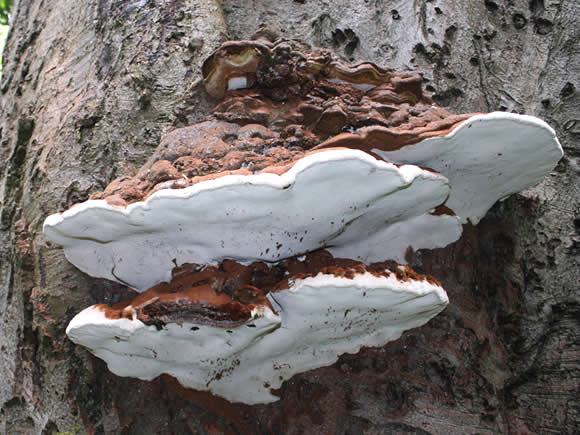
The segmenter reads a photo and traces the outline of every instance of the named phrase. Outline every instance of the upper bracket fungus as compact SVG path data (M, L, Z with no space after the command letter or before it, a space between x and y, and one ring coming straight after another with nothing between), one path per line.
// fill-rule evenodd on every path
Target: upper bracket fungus
M314 50L297 40L227 42L212 54L202 67L207 93L222 99L204 122L169 132L139 173L117 179L83 203L47 218L43 228L49 239L62 245L69 261L88 274L117 281L142 292L134 300L111 306L98 304L79 313L66 329L69 337L106 361L113 373L149 380L167 372L186 387L210 391L227 399L251 404L277 401L277 388L293 374L334 363L341 353L358 351L361 346L379 346L399 337L404 330L422 325L442 310L448 302L443 288L432 278L417 274L402 264L409 250L441 248L460 238L463 222L477 223L495 201L540 181L555 165L563 153L552 129L537 118L504 113L454 115L435 105L423 91L421 74L388 70L367 62L349 66L326 50Z
M398 167L357 150L329 150L305 156L279 175L271 172L243 175L227 175L203 181L183 189L164 189L153 193L146 200L121 207L102 200L87 201L61 214L50 216L45 223L45 231L50 239L64 246L68 260L90 275L116 280L141 291L170 278L172 267L186 263L214 264L224 259L251 262L255 260L276 261L322 248L336 249L352 258L363 255L348 247L372 242L384 245L382 252L385 258L402 259L408 246L423 248L422 239L432 228L422 231L410 221L412 237L404 244L390 243L398 234L384 230L395 222L404 228L407 220L426 214L444 202L450 193L446 177L409 165ZM460 235L460 226L456 220L442 237L446 243Z

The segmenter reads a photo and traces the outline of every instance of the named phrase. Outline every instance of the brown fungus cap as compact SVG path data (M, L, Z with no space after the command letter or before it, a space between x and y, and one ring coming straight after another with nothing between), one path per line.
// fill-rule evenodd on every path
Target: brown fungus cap
M120 206L140 201L159 190L183 188L226 175L248 175L263 172L279 173L313 149L344 148L360 149L371 154L373 149L392 150L432 137L445 135L471 115L452 115L444 109L434 106L422 89L422 76L415 72L398 72L367 62L351 65L345 63L327 50L313 49L303 42L292 40L273 41L227 41L211 55L202 67L208 92L225 98L214 109L208 121L175 130L165 136L152 156L136 175L115 180L102 192L91 195L91 199L105 199L111 204ZM226 91L230 78L247 77L248 89ZM369 90L360 89L361 85L373 87Z
M473 114L459 115L450 115L442 109L438 109L444 113L445 117L438 117L436 110L429 112L429 116L421 116L414 118L409 118L407 122L395 128L389 128L377 125L365 127L354 133L343 133L330 138L314 148L318 150L337 147L359 149L374 155L376 150L387 151L397 150L405 146L417 143L427 138L440 137L447 135L464 121L470 118Z
M325 65L319 64L322 68L319 69L323 75L332 79L337 79L358 85L365 84L377 86L391 81L393 77L396 73L392 70L386 69L379 67L373 63L365 62L353 65L349 65L339 60L333 60ZM319 68L313 66L314 62L309 65L311 71Z
M249 78L247 87L269 88L284 87L308 87L310 81L323 79L338 80L352 84L376 86L386 83L396 82L401 83L414 75L406 73L399 74L392 70L382 68L370 62L364 62L352 65L345 63L329 51L321 49L313 49L302 41L296 40L279 39L273 42L252 40L232 41L226 42L213 53L203 64L202 71L206 88L210 95L222 98L228 89L229 79L245 76Z
M222 98L227 89L229 80L236 77L247 76L254 81L256 72L266 60L270 52L270 48L268 43L257 41L231 41L224 44L205 61L202 67L202 72L204 76L204 81L206 89L211 96Z
M89 199L103 199L114 205L126 205L143 200L156 191L167 189L181 189L205 181L229 175L249 175L263 172L278 173L288 170L290 165L306 155L309 149L318 144L316 138L299 126L290 126L280 133L272 131L259 124L249 124L244 126L218 121L209 121L175 130L164 137L154 154L134 177L122 177L112 182L104 191L93 194Z

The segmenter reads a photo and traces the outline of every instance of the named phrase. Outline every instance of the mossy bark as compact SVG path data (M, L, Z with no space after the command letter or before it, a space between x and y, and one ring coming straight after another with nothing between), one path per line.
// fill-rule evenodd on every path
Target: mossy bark
M580 228L580 100L579 3L567 1L413 1L314 0L277 2L258 0L116 1L20 0L15 5L12 27L6 47L0 93L0 317L0 433L50 433L80 430L97 433L477 433L509 432L572 433L580 426L580 405L576 395L580 374L580 297L578 293ZM452 300L448 309L427 325L384 347L344 356L333 366L298 375L283 386L281 402L265 406L232 405L205 395L180 391L169 378L146 382L111 375L102 362L67 340L64 330L72 315L94 302L115 302L123 296L121 286L83 275L66 261L60 248L49 244L41 232L44 218L90 196L118 176L134 174L153 151L164 132L199 121L216 104L200 87L200 64L223 40L249 38L261 24L280 36L303 39L312 44L332 49L349 60L369 60L395 69L420 69L436 102L457 113L502 110L541 116L556 129L567 155L541 185L497 204L477 227L466 227L462 239L447 249L415 253L412 264L416 271L433 274L442 281Z

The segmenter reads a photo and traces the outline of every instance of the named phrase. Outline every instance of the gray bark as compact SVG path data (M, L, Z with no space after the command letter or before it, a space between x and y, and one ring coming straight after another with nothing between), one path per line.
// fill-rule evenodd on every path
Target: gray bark
M0 204L0 433L51 433L79 428L91 433L488 433L501 432L574 433L580 426L580 345L579 247L580 239L580 81L580 3L572 1L516 0L351 1L179 0L170 1L58 0L21 0L15 3L12 27L6 47L0 93ZM200 64L224 40L248 38L262 25L283 37L303 39L312 44L332 49L349 60L368 60L397 69L420 69L436 102L457 113L502 110L539 116L556 129L566 154L554 171L538 186L497 204L477 227L465 226L463 238L446 249L416 253L412 267L441 279L452 300L447 310L424 327L407 333L400 339L383 347L343 356L334 366L298 375L283 386L281 402L250 408L179 390L167 379L145 382L111 375L102 362L68 341L64 332L69 319L81 309L96 302L119 300L122 287L86 276L68 263L59 247L49 244L42 234L43 218L85 199L120 175L135 173L153 151L163 133L201 120L215 104L200 87Z

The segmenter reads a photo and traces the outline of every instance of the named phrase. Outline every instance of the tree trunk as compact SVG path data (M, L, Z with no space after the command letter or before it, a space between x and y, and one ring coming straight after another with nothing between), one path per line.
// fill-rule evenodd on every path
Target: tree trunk
M579 2L560 0L468 0L348 0L170 0L85 0L18 0L14 6L12 27L6 47L1 85L0 144L1 203L0 238L0 433L51 433L79 430L90 433L482 433L506 432L573 433L580 427L580 336L579 255L580 233L580 97ZM257 406L233 405L206 394L184 391L165 376L150 383L111 375L103 362L68 340L64 329L74 314L92 303L119 301L123 287L84 275L67 262L60 247L51 245L41 233L45 216L63 210L102 189L117 176L134 174L156 147L163 132L200 121L216 103L200 87L200 65L213 49L226 39L247 39L263 24L282 37L301 38L314 45L329 48L348 60L367 60L396 69L416 69L424 73L425 84L436 102L456 113L503 110L540 116L556 129L566 155L542 184L497 204L477 227L465 226L461 240L446 249L416 252L412 266L441 280L451 299L449 307L424 327L405 333L402 338L385 346L342 356L335 365L298 375L283 385L280 402Z

